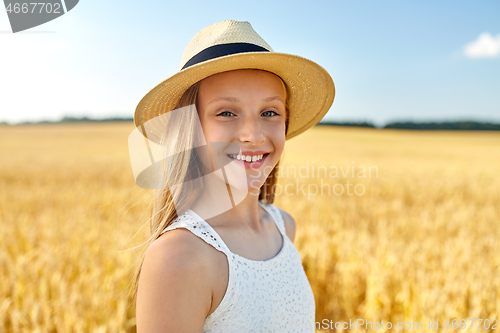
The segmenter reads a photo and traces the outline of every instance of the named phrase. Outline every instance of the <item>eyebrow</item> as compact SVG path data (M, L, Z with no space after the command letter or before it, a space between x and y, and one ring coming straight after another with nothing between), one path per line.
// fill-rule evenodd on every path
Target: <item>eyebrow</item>
M232 97L227 97L223 96L225 97L219 97L214 99L207 104L209 104L214 103L220 101L221 101L238 102L239 100L238 98Z
M214 103L219 101L223 101L236 102L241 101L237 98L233 97L223 96L224 97L219 97L214 99L207 104L209 104ZM270 102L276 100L278 100L284 103L282 98L280 96L276 95L275 96L271 96L267 98L264 99L265 102Z
M264 101L269 102L276 100L278 100L282 102L283 102L283 100L280 96L276 95L277 96L272 96L265 99L264 100Z

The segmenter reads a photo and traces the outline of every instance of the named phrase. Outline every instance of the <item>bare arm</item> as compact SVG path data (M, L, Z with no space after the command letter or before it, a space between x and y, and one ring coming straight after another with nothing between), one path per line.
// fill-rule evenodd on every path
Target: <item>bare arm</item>
M196 251L200 248L195 236L187 230L180 228L168 232L152 243L147 250L141 272L138 289L136 313L137 333L185 333L202 332L203 325L211 306L212 298L212 292L210 282L206 278L209 264L201 251Z
M294 240L296 231L296 224L294 219L290 214L285 211L281 209L279 209L281 212L285 225L285 227L287 235L292 242L293 244Z

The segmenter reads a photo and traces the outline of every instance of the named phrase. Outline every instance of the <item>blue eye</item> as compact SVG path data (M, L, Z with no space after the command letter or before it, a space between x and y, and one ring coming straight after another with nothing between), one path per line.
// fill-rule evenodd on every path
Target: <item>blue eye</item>
M233 113L229 111L224 111L219 114L217 115L219 116L228 117L232 115L233 115Z
M273 113L269 116L264 116L267 117L271 117L275 115L279 115L277 112L270 110L263 112L262 115L270 113Z
M276 111L270 110L266 111L265 111L261 114L265 117L268 117L279 116L279 115ZM226 117L230 117L235 116L233 112L229 111L224 111L220 113L216 116Z

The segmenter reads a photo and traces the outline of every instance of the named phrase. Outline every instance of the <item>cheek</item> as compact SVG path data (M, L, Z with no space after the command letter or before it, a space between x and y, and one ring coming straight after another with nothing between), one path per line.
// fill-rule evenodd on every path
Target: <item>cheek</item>
M284 142L286 139L286 127L285 122L279 122L277 125L276 123L273 129L273 134L276 140L279 140Z
M212 142L223 141L218 139L222 137L224 131L221 127L217 122L211 121L207 118L201 117L200 120L202 129L207 142Z
M280 156L282 151L283 151L286 139L285 128L285 124L283 123L279 123L281 124L276 124L271 128L270 129L269 134L269 138L271 138L275 150Z

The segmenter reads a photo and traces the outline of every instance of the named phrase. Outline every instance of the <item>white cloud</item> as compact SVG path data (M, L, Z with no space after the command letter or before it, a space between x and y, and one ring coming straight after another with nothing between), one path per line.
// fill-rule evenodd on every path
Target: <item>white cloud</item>
M495 37L486 32L481 34L480 34L478 38L474 41L464 46L464 53L466 57L471 58L489 58L500 57L500 33Z

